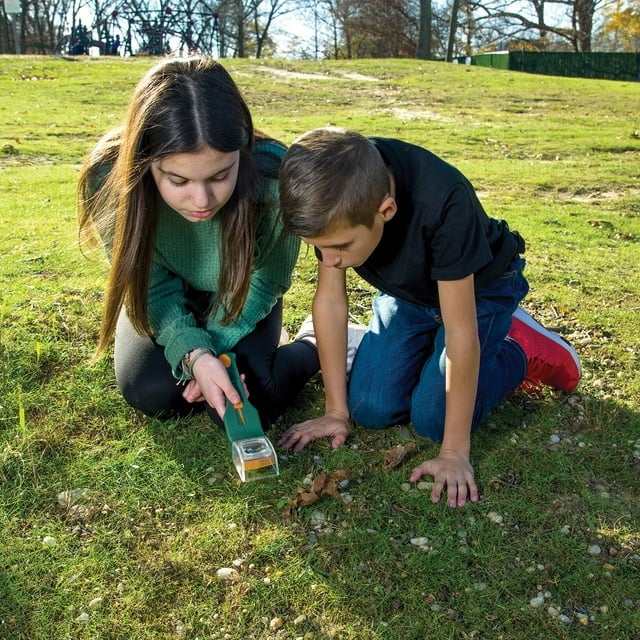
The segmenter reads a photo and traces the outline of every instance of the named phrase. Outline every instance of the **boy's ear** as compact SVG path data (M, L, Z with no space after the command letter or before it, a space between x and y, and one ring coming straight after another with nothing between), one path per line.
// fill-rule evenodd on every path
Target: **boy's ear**
M387 195L382 202L377 212L383 217L383 222L387 222L393 218L397 211L397 204L394 197L390 195Z

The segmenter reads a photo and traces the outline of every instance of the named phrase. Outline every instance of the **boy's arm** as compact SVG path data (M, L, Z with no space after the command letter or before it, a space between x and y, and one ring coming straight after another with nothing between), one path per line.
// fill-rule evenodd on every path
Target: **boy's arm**
M346 289L346 278L345 271L325 266L319 261L318 266L318 282L312 308L313 319L320 363L325 391L325 413L348 420L349 414L347 400L346 367L348 305Z
M322 437L331 437L334 449L343 444L350 432L349 412L347 401L347 388L346 365L348 304L346 290L346 276L345 271L325 266L319 261L318 266L318 280L312 308L314 329L325 391L325 416L291 426L283 435L279 442L282 446L299 451L310 442Z
M443 440L438 457L425 463L412 471L411 480L416 480L424 474L434 475L433 502L439 501L442 490L446 485L448 501L451 506L463 506L467 500L477 501L477 489L469 460L472 419L476 400L480 355L473 276L460 280L438 282L441 312L445 331L446 361L446 408Z

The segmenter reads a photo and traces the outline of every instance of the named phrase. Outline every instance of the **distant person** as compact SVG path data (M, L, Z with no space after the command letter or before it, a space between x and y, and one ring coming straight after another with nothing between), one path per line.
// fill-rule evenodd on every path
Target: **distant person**
M183 415L195 407L206 407L217 424L224 413L226 401L237 402L241 399L218 355L229 351L234 352L251 399L265 426L279 416L319 367L316 347L299 339L280 347L283 295L289 288L301 241L283 228L280 212L277 175L285 147L255 130L248 107L226 69L212 59L174 59L159 63L141 79L128 106L124 125L106 134L92 151L81 171L78 184L79 220L82 237L97 229L106 246L110 267L97 352L103 352L115 336L115 367L118 386L129 404L150 416Z
M399 140L372 137L332 127L314 130L298 138L287 151L280 170L281 203L286 229L314 246L318 261L318 279L313 305L313 333L308 334L318 347L326 397L324 416L289 427L279 444L298 451L317 438L330 437L335 448L343 444L350 433L350 420L370 429L411 422L417 433L441 444L439 454L412 470L409 480L416 481L426 474L434 477L432 500L438 502L446 486L448 504L456 507L479 498L470 457L470 437L490 411L511 391L521 385L545 384L568 392L576 388L582 375L579 357L564 340L540 325L518 305L530 288L523 274L525 241L503 221L487 217L470 182L455 168L423 148ZM380 291L373 304L373 317L356 353L348 381L344 365L347 334L348 305L345 274L349 267Z
M111 48L111 55L115 56L119 55L119 49L121 44L119 35L116 35L116 36L112 43Z
M86 52L84 47L80 41L76 40L71 48L71 54L74 55L84 55Z

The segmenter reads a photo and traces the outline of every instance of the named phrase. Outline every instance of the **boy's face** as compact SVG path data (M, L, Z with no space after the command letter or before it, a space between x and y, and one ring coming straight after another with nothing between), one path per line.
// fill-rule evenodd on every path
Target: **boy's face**
M318 257L324 266L345 269L362 265L369 257L378 245L382 236L385 221L382 215L377 214L371 228L361 225L340 227L323 235L312 237L302 237L303 241L314 246Z

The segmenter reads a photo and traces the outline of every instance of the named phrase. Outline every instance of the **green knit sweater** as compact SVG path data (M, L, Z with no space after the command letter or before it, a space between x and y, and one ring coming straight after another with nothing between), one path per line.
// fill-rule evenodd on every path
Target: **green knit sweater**
M157 342L165 348L165 356L176 378L185 379L181 366L181 360L188 351L198 347L207 348L218 354L230 349L240 340L252 332L257 324L269 314L277 301L289 288L301 241L285 232L280 215L278 181L270 178L257 205L256 244L253 267L247 299L241 313L233 323L222 325L220 311L213 317L205 312L216 300L220 268L221 227L219 215L207 221L194 223L186 220L161 200L148 300L149 322ZM286 151L279 143L261 140L256 143L254 154L257 164L272 163L273 154L280 160ZM104 167L97 172L96 189L108 172L108 167ZM108 254L110 254L109 239L103 236ZM202 302L201 308L197 310L197 300Z

